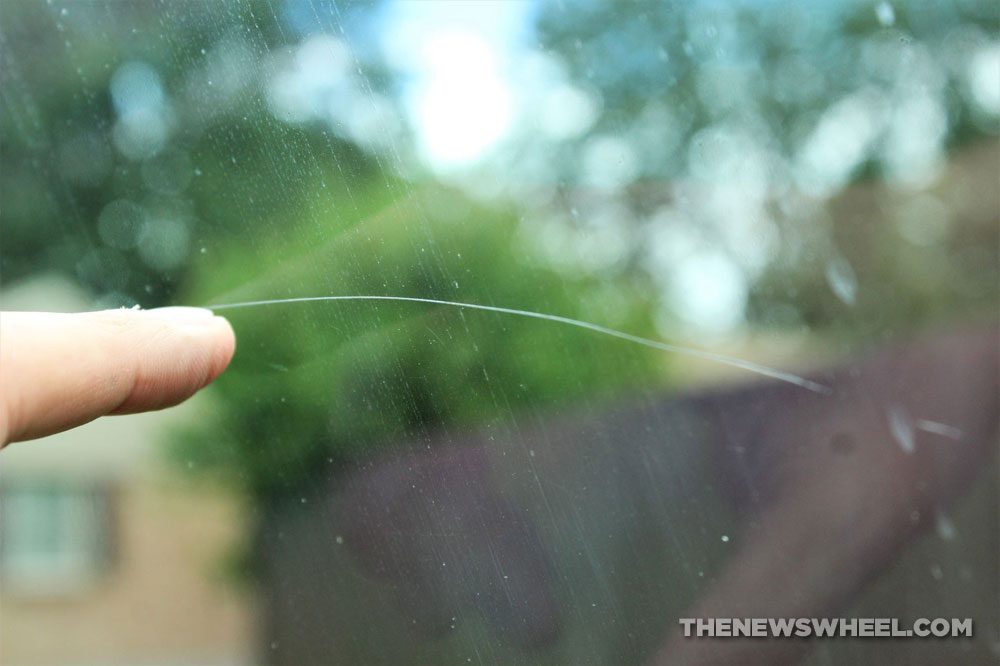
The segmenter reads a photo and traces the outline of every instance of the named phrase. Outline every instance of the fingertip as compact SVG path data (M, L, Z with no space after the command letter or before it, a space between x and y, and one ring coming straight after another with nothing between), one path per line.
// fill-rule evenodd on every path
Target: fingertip
M157 340L146 345L150 354L138 368L138 378L130 395L115 412L120 413L155 409L179 403L214 381L228 366L235 352L235 334L229 321L207 309L184 307L167 307L136 313L162 330L159 336L150 335L148 340Z
M158 409L180 403L216 379L227 367L235 352L235 334L228 321L207 309L174 307L150 310L125 309L75 314L32 313L5 313L3 321L3 380L0 384L0 441L34 438L78 425L105 414L121 414Z
M146 310L114 310L101 313L127 330L130 337L146 339L146 345L158 348L147 350L155 352L173 348L176 355L174 359L178 368L189 367L188 374L194 373L199 374L196 388L202 388L216 379L228 366L235 352L236 342L234 330L227 319L206 308L182 306L170 306ZM156 330L150 331L149 324Z
M226 318L218 315L213 315L213 325L216 331L215 336L215 343L214 362L207 384L215 380L229 365L236 351L236 336L231 324Z

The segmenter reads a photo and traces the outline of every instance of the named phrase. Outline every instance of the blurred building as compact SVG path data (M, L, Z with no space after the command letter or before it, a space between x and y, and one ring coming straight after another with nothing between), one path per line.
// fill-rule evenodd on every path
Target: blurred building
M725 455L711 442L717 422L697 405L697 395L649 395L600 410L578 408L528 424L492 424L478 430L453 429L401 441L390 451L357 462L350 475L333 474L306 496L266 506L260 534L264 663L280 666L316 664L644 664L711 585L741 552L760 515L749 511L749 495L767 484L772 470L759 474L723 461L757 436L738 430L726 436ZM985 463L954 505L933 515L933 524L894 553L890 565L870 568L864 587L839 610L801 611L803 617L888 618L974 618L975 637L950 640L839 639L815 642L800 663L812 666L839 664L923 665L996 663L998 620L998 480L995 461ZM845 569L814 569L814 578L793 578L801 600L832 581L850 586ZM774 392L762 413L786 410L810 414L810 393ZM827 527L849 541L856 532L833 518ZM733 403L716 413L724 420L745 408ZM893 541L888 529L874 540ZM874 566L862 559L850 566Z
M198 413L198 400L181 408L148 414L101 419L72 431L30 442L12 444L0 452L0 663L13 665L46 664L238 664L248 663L251 611L248 595L226 578L224 563L244 531L240 505L226 493L186 478L164 460L162 443L169 430ZM70 284L51 276L7 289L0 298L3 310L38 309L73 311L85 309L90 301Z

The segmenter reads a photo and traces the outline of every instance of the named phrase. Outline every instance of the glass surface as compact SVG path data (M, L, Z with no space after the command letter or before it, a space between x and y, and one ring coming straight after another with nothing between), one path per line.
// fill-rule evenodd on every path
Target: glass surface
M331 0L228 0L208 3L6 0L0 7L0 308L67 311L171 304L211 306L233 322L239 346L230 370L191 404L162 414L106 419L47 441L17 443L0 452L5 572L53 558L69 529L102 564L97 582L44 601L0 586L0 662L22 664L781 664L995 664L1000 657L1000 506L998 460L998 248L1000 244L1000 7L987 0L843 2L335 2ZM969 618L971 639L711 639L681 637L681 618L801 618ZM65 492L114 487L116 501L85 514ZM17 495L42 483L53 495Z

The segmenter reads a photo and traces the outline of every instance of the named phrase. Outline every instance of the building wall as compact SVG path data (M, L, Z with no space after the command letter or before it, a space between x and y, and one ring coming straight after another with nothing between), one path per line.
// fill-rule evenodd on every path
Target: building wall
M179 480L125 480L115 491L115 558L110 568L93 579L63 590L36 594L0 586L0 663L7 664L231 664L248 663L252 619L250 597L227 580L222 569L227 551L240 541L243 524L235 502L214 490L192 487Z

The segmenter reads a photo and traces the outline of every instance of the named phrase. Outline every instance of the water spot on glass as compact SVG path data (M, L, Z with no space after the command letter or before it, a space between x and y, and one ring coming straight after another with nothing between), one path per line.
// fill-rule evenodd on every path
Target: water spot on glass
M207 254L207 248L203 246L199 249L200 254Z
M855 273L851 265L842 257L836 257L828 262L826 267L825 276L829 286L838 299L852 307L856 302L857 280Z
M902 405L894 404L887 411L887 416L891 434L901 449L908 454L912 454L915 449L915 435L913 423L906 409Z
M721 537L721 541L725 543L727 543L730 541L730 537L727 535L722 535Z
M935 512L935 530L940 539L947 541L953 541L957 535L957 531L955 526L949 515L938 507Z
M935 564L930 567L930 572L932 577L936 580L941 580L943 577L943 572L942 568L939 564Z
M342 535L336 535L335 538L335 543L339 545L341 545L344 543L344 539Z

